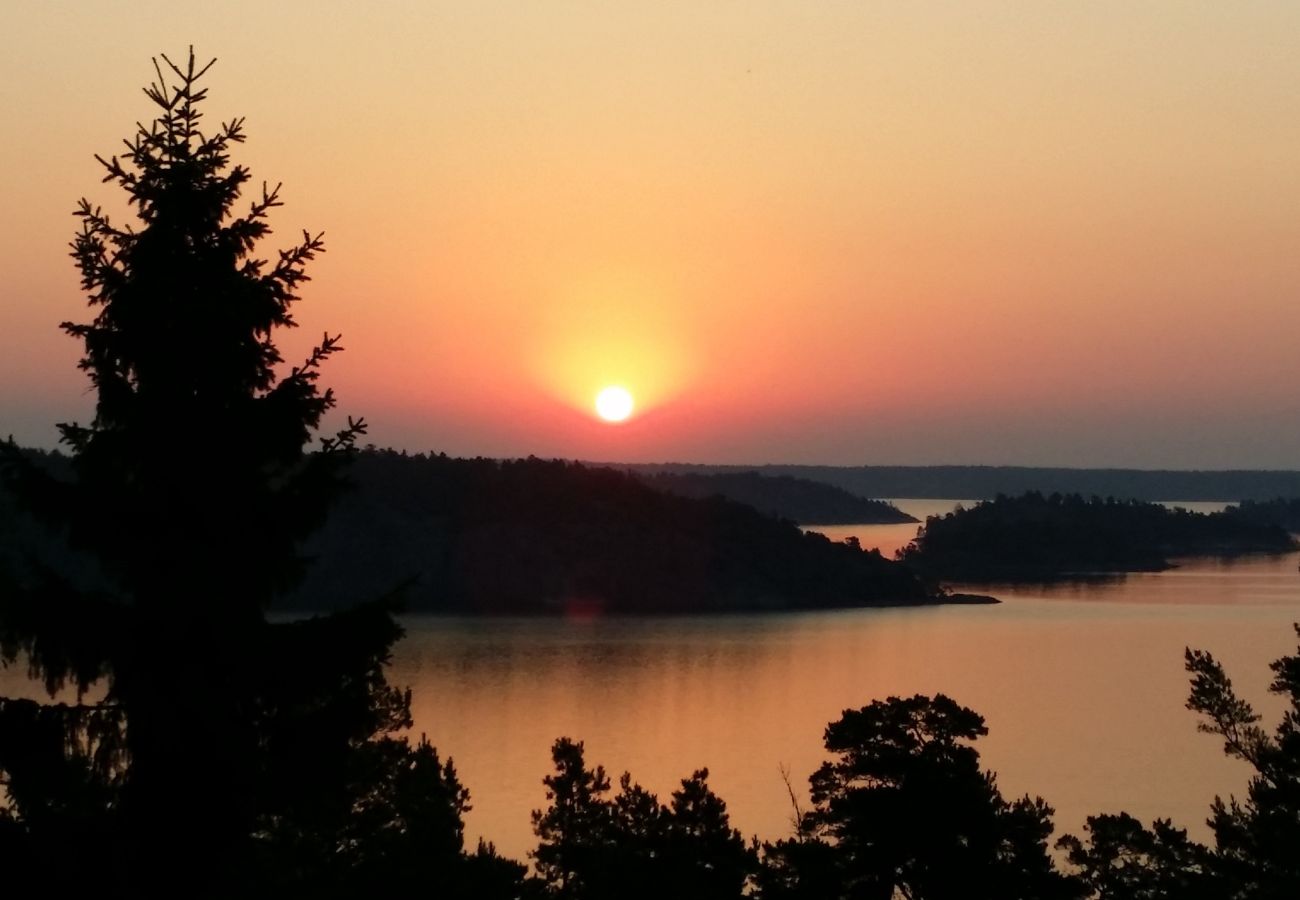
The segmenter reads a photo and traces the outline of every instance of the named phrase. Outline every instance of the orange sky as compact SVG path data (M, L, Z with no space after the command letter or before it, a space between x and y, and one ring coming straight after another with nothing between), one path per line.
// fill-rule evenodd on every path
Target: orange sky
M87 317L67 251L75 199L116 200L93 163L151 111L141 92L156 52L220 57L210 77L209 117L246 116L250 140L238 154L257 177L286 183L277 236L287 242L303 227L326 231L328 245L299 308L300 331L283 342L291 359L324 329L343 332L348 350L327 371L345 412L366 415L376 444L468 454L731 462L956 463L1300 468L1300 3L1138 3L475 3L15 3L6 9L0 95L7 122L0 148L0 429L26 443L53 444L53 421L89 415L90 398L58 321ZM590 410L596 390L617 381L637 395L639 414L623 426L600 424Z

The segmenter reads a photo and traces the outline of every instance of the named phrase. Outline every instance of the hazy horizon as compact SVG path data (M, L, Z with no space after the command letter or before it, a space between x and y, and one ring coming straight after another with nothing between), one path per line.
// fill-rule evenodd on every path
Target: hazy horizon
M92 394L58 322L89 317L67 249L77 197L118 209L92 154L110 154L152 110L139 88L152 79L151 55L215 57L205 123L245 115L249 140L234 152L258 182L285 183L266 251L291 243L302 228L325 232L328 252L313 265L296 314L302 327L280 342L291 363L325 330L342 333L346 350L324 373L345 414L366 416L375 445L453 454L749 464L906 465L962 464L1179 469L1292 469L1300 458L1300 254L1300 6L1283 2L1048 5L1032 3L815 5L788 2L624 5L391 2L370 7L240 2L211 6L22 5L10 11L0 85L12 132L0 149L0 268L4 326L0 344L0 432L28 445L53 446L55 422L90 418ZM608 383L627 386L639 411L622 426L597 421L591 400Z

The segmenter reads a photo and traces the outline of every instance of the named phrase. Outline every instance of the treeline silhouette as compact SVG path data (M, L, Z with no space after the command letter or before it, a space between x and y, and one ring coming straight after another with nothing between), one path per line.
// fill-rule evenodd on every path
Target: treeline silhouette
M306 544L314 563L300 590L285 598L285 608L320 609L392 588L396 579L406 579L403 596L410 610L473 613L694 613L927 603L936 598L908 569L874 552L802 531L795 525L718 495L698 500L652 489L628 473L560 461L467 459L372 450L358 454L349 472L353 487L324 528Z
M1042 798L1004 798L992 773L981 768L975 743L989 732L982 717L943 695L888 698L845 713L825 730L824 743L830 757L810 778L812 808L802 810L792 790L795 830L791 838L746 844L730 825L723 802L706 787L707 769L694 773L666 807L624 775L615 795L602 767L587 768L580 743L561 738L552 750L557 773L545 779L549 807L532 815L540 843L532 855L547 896L596 900L624 897L759 898L763 900L808 900L1010 898L1096 898L1100 900L1282 900L1300 895L1300 649L1274 662L1271 691L1285 699L1287 711L1271 735L1259 726L1259 715L1236 695L1221 664L1205 651L1187 650L1185 663L1192 680L1187 706L1200 717L1199 729L1224 741L1225 754L1246 763L1252 772L1245 798L1215 799L1209 809L1214 845L1201 845L1165 818L1146 826L1125 812L1088 817L1083 838L1067 834L1054 843L1068 864L1060 866L1050 852L1054 811Z
M404 609L426 612L545 614L580 613L692 613L925 603L939 598L906 569L872 551L832 541L716 493L702 498L683 497L624 473L559 461L464 459L370 449L358 452L347 471L348 488L321 529L306 541L304 554L312 560L301 586L277 599L277 609L318 611L347 607L358 597L382 595L400 587ZM40 529L0 489L0 533L13 538L0 552L0 561L22 569L35 560L86 585L105 586L94 563ZM58 480L72 480L71 459L58 453L23 451L28 460Z
M924 466L839 466L776 464L754 465L716 465L685 463L656 463L625 466L640 473L712 474L754 471L765 476L790 476L832 485L862 497L930 498L935 499L991 499L1001 494L1018 495L1029 491L1138 499L1148 501L1206 501L1235 502L1245 499L1263 501L1277 497L1300 497L1300 470L1162 470L956 465Z
M1279 498L1263 501L1245 500L1234 506L1228 507L1225 512L1236 519L1258 525L1274 525L1280 527L1293 534L1300 533L1300 498Z
M642 480L651 487L682 496L703 499L719 496L749 505L771 516L788 519L801 524L892 524L918 522L916 518L885 501L865 498L825 483L784 475L764 475L754 471L730 473L662 472L641 474Z
M1029 492L1017 497L1002 496L942 515L929 517L913 542L898 552L898 558L926 576L945 580L982 582L1040 580L1099 573L1158 570L1169 567L1169 557L1203 555L1227 556L1261 552L1283 552L1294 548L1294 542L1285 529L1271 523L1256 523L1230 513L1205 514L1133 500Z

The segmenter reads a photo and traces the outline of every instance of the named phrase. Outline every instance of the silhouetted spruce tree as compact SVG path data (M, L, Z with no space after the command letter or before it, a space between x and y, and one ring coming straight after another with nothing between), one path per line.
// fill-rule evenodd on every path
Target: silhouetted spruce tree
M441 868L452 891L451 860L464 864L460 818L467 795L427 744L414 748L387 735L409 723L409 696L387 685L383 669L400 630L383 601L300 623L268 624L266 609L303 571L298 543L318 525L343 484L341 467L365 425L359 418L307 451L335 397L316 383L322 362L342 347L328 333L302 363L286 366L273 338L294 323L291 310L323 239L310 233L267 260L256 256L280 191L264 185L240 208L251 174L229 156L244 137L241 118L208 129L200 113L203 73L191 52L186 63L155 62L157 80L144 90L158 116L129 139L121 156L98 157L108 181L122 190L138 223L119 227L97 206L83 199L72 250L95 316L62 327L85 344L82 362L97 396L93 422L59 426L73 457L73 480L56 479L9 448L7 478L24 505L97 563L113 589L87 594L58 573L33 568L0 594L0 649L9 663L23 656L52 692L67 688L79 699L71 705L0 701L0 767L9 799L0 830L20 865L52 886L93 887L101 894L228 895L231 891L314 884L326 894L367 874L369 890L401 885L401 875ZM513 884L521 873L481 852L472 868ZM85 855L80 866L63 865L71 838Z
M707 786L708 770L698 770L675 791L668 806L624 773L617 793L610 796L611 784L602 767L586 768L583 743L562 738L553 745L552 756L557 772L544 778L550 807L533 812L533 825L540 842L533 855L539 873L551 896L568 900L657 900L671 897L680 900L734 900L741 897L757 865L756 853L730 825L725 803Z
M811 776L813 809L805 814L796 838L765 846L766 869L760 875L761 896L767 900L820 897L830 900L886 900L898 896L922 900L943 900L978 897L1030 900L1081 897L1082 886L1056 869L1048 852L1052 810L1040 799L1004 800L991 773L979 768L979 754L970 743L988 732L981 716L942 695L890 699L846 712L826 729L825 748L837 756Z

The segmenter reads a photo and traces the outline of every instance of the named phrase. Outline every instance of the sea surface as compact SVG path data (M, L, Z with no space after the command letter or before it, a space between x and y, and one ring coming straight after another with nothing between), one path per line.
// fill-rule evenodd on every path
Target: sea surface
M665 799L681 778L704 766L742 832L771 840L790 834L792 810L782 771L806 803L807 778L823 759L822 729L843 710L893 695L946 693L984 715L991 733L977 745L1006 795L1040 794L1056 808L1058 831L1080 831L1088 814L1125 810L1144 819L1168 817L1205 840L1208 805L1216 794L1243 793L1249 773L1245 764L1224 758L1219 739L1196 732L1197 717L1185 709L1184 647L1209 649L1225 663L1239 691L1274 723L1282 704L1267 692L1269 660L1297 649L1291 623L1300 619L1300 554L1232 560L1187 560L1174 569L1079 585L980 587L1003 604L712 617L573 620L404 618L408 636L397 648L391 680L412 686L415 727L451 758L472 794L467 836L492 839L501 851L522 859L534 843L528 813L546 803L541 778L550 771L549 747L561 735L585 741L589 763L603 763L614 780L624 771ZM838 539L851 535L889 555L915 535L916 525L810 527ZM950 511L957 501L894 501L918 518ZM1181 504L1205 512L1223 504Z
M529 812L546 804L541 778L550 771L549 746L561 735L585 741L589 763L603 763L615 782L624 770L666 800L681 778L704 766L741 832L771 840L790 834L792 809L783 771L805 804L808 776L823 761L822 730L843 711L892 695L945 693L984 715L991 733L976 744L1006 795L1039 794L1055 807L1058 831L1080 832L1087 814L1125 810L1143 819L1168 816L1201 840L1209 837L1204 823L1212 797L1245 791L1249 769L1225 758L1218 738L1196 732L1197 718L1183 707L1188 693L1182 653L1187 646L1210 650L1224 662L1238 690L1273 724L1283 704L1268 692L1268 662L1297 648L1292 623L1300 619L1300 553L1232 560L1185 560L1171 570L1079 584L974 587L1003 599L1002 604L682 618L522 619L403 618L408 636L396 646L390 680L413 689L414 735L425 734L455 765L472 798L466 837L490 839L502 852L523 860L534 844ZM809 526L839 540L851 535L889 555L916 535L911 525ZM0 694L43 696L14 666L0 672ZM919 519L951 510L958 501L893 501ZM1182 504L1202 512L1223 504Z

